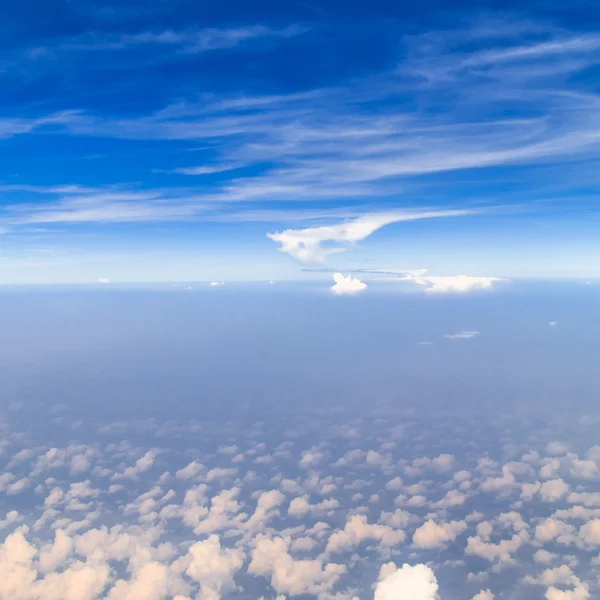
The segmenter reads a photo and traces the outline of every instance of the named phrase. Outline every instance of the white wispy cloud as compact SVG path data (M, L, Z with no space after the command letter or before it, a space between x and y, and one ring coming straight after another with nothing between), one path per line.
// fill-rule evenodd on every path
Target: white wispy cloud
M388 281L409 282L424 286L427 293L447 293L452 292L461 293L468 292L475 289L492 289L494 282L506 281L506 279L486 276L470 276L466 275L444 276L426 275L428 269L416 269L414 270L400 270L392 271L372 270L364 271L371 273L386 273L388 276L380 277L376 277L377 280L384 281Z
M237 163L257 167L252 177L237 177L204 192L214 201L306 200L368 198L401 193L407 178L462 170L565 161L573 162L596 155L600 142L598 109L600 98L594 89L569 83L579 73L600 61L597 50L600 39L596 34L571 34L542 25L524 27L515 21L510 28L499 22L479 23L469 30L435 32L406 38L404 54L397 70L337 87L274 95L209 96L198 101L181 101L150 114L127 119L71 110L37 119L0 120L0 135L35 133L46 122L71 135L150 140L212 141L207 164L173 169L176 173L194 175L224 172ZM295 26L276 30L258 24L236 29L217 30L146 32L105 40L107 47L154 45L197 51L239 44L245 40L273 36L295 36L303 30ZM413 97L421 108L417 111L398 101L398 94ZM527 117L506 118L506 113L519 113ZM95 49L104 46L93 39Z
M473 215L475 211L464 209L453 210L439 210L387 213L374 213L335 225L294 230L290 229L277 233L268 233L266 237L280 244L280 251L288 254L297 260L306 263L323 261L329 255L346 251L348 244L361 241L385 225L393 223L423 219ZM326 242L335 242L345 244L347 246L327 247L322 244Z
M140 46L149 46L154 45L176 47L187 53L196 53L233 48L250 40L273 37L291 37L304 33L307 29L294 24L278 30L261 24L232 28L207 28L196 30L176 31L178 30L148 31L133 34L117 35L110 35L94 33L60 43L58 47L63 50L96 51L115 51L124 50Z
M197 189L172 189L128 199L102 196L103 192L74 186L48 186L44 193L54 198L50 202L4 203L0 211L0 231L39 225L127 222L154 222L198 219L279 222L268 234L281 251L302 262L318 262L359 242L389 223L449 214L399 217L397 206L406 206L409 192L426 179L429 188L448 192L451 173L518 164L522 168L538 164L577 163L597 156L600 145L600 94L579 75L600 62L598 34L577 34L538 24L533 26L495 21L460 31L429 32L426 36L407 37L397 69L334 87L287 94L246 93L238 95L206 95L176 102L153 112L126 118L76 109L22 118L0 117L0 137L39 134L49 130L65 135L168 142L175 140L195 148L202 141L203 157L190 165L189 154L171 171L179 175L227 174L214 184L211 177L196 177ZM304 32L296 26L273 29L260 24L237 28L141 32L119 36L87 37L63 42L64 50L119 52L128 48L154 48L177 56L236 47L263 39L286 39ZM460 292L494 287L499 280L494 277L428 275L424 273L403 276L429 293ZM249 210L249 204L290 202L291 210L269 209ZM347 223L322 226L324 218L337 219L342 209ZM254 170L252 176L230 172L239 164ZM21 192L34 192L32 185L20 184ZM299 201L312 207L298 209Z
M207 103L179 103L150 115L132 119L109 119L91 115L71 115L63 124L72 134L140 139L219 140L221 158L246 162L273 161L274 165L250 181L240 179L231 184L237 190L275 188L293 194L304 188L321 191L338 185L377 182L378 191L390 189L392 180L428 174L511 164L545 162L568 157L570 161L596 150L599 142L597 108L599 100L594 90L567 86L563 73L557 71L554 58L561 55L561 68L575 74L598 62L598 35L558 35L552 29L524 44L520 34L505 39L503 48L497 48L492 28L475 51L457 43L451 32L431 33L426 40L411 37L407 43L406 56L395 73L364 80L356 80L344 88L318 89L302 94L230 97ZM417 112L394 100L399 92L419 98L425 109ZM179 36L163 34L157 38L165 43L180 43ZM506 110L528 115L524 118L505 118ZM373 102L379 102L378 111L368 111Z
M464 330L456 333L450 334L445 334L443 337L454 340L457 339L470 339L476 337L481 333L479 331L469 330Z
M179 168L174 170L173 172L182 174L187 175L207 175L225 172L235 169L239 167L239 165L231 164L223 163L225 164L211 165L204 165L192 167Z

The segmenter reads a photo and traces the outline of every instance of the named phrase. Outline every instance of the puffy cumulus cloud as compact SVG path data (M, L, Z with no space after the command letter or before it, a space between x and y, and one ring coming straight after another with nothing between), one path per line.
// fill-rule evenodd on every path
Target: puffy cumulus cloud
M326 514L340 507L340 502L336 499L326 499L319 503L314 504L310 504L307 496L301 496L303 497L294 498L290 503L288 510L288 515L300 518L305 516L308 514Z
M303 594L318 595L326 592L330 592L346 569L344 565L333 563L324 564L322 560L295 560L289 553L290 539L279 537L271 538L264 536L259 536L251 555L251 561L248 567L248 573L253 575L271 577L271 585L276 592L293 596Z
M135 479L142 473L146 472L153 466L156 455L155 451L149 450L139 459L136 462L133 466L127 468L121 473L117 473L112 476L112 480L125 479Z
M205 469L204 465L203 465L197 461L192 461L185 467L176 471L175 478L184 480L197 478Z
M553 480L547 481L542 484L538 492L542 501L550 503L558 501L566 495L569 491L569 486L561 479L555 479Z
M587 600L591 597L588 584L581 583L570 590L559 589L553 586L547 589L545 596L547 600Z
M42 548L39 555L39 570L43 573L48 573L56 570L59 565L65 562L67 558L71 555L74 546L72 538L67 535L62 529L55 532L55 539L53 545L48 545Z
M245 524L246 529L251 530L261 530L271 518L279 514L277 508L285 501L285 495L278 490L273 490L266 492L261 492L258 498L255 511Z
M552 540L567 541L569 540L574 531L574 527L558 519L552 517L548 517L535 527L535 540L544 543L546 543Z
M428 566L421 564L413 566L405 564L400 568L390 570L390 566L395 567L394 563L389 563L381 568L380 579L375 588L374 600L398 600L406 598L408 600L439 600L437 580L434 573Z
M336 273L332 276L335 282L331 289L331 292L336 295L352 295L360 292L367 288L367 284L364 283L357 278L351 275L345 276L340 273Z
M168 567L160 562L154 561L149 561L134 570L131 577L127 579L118 580L112 588L107 596L107 600L134 600L138 598L144 598L148 600L160 600L167 595L169 588L169 571Z
M275 233L268 233L267 237L280 245L279 251L287 254L299 261L305 263L323 262L329 255L346 251L347 245L364 239L385 225L403 221L408 221L431 218L468 215L473 211L465 210L434 210L429 211L400 212L392 213L375 213L359 217L355 219L334 225L294 230L290 229ZM344 245L335 247L323 247L323 242L336 242Z
M301 468L307 468L312 467L316 465L323 459L324 453L317 449L312 449L303 452L300 460L299 464Z
M0 600L98 600L102 598L108 600L163 600L168 597L190 598L192 588L199 589L200 597L209 600L219 600L225 594L235 588L233 577L244 564L245 554L240 548L223 549L216 534L191 545L187 553L176 559L177 549L170 543L156 544L162 533L160 528L141 528L117 526L109 530L105 528L88 530L85 534L72 536L61 530L56 531L54 542L38 547L26 539L27 528L11 533L0 546Z
M369 524L366 515L354 515L348 519L343 530L335 532L330 536L326 548L326 552L333 552L348 551L360 545L363 541L370 540L377 541L384 547L393 547L403 542L406 538L406 534L400 530L396 530L389 526L377 524Z
M36 567L36 559L39 555L38 550L28 542L22 532L18 531L9 535L0 547L0 600L35 600L41 598L45 600L94 600L105 590L110 580L110 570L108 565L92 557L86 561L73 561L60 572L39 573ZM64 562L71 552L71 546L64 548L64 543L60 537L57 549L52 548L43 554L44 568L53 567L59 564L64 566Z
M589 547L600 546L600 519L594 519L581 526L579 533L579 537L584 545Z
M236 526L240 522L233 520L233 516L240 510L241 506L237 500L240 490L239 488L233 488L228 490L223 490L211 499L210 504L210 508L207 510L202 506L195 505L190 512L192 517L197 523L193 530L196 535L210 533ZM184 515L184 523L185 521L187 515Z
M483 481L480 487L482 491L489 493L495 493L501 495L508 495L518 484L515 476L513 473L510 465L504 465L502 468L502 475L498 477L490 477Z
M432 520L429 520L420 527L416 529L413 535L413 546L417 548L431 549L441 547L454 540L467 529L467 525L465 521L457 521L436 523Z
M571 492L567 498L567 502L574 504L580 504L586 507L596 507L600 506L600 492Z
M410 465L405 466L404 471L406 475L413 477L422 475L425 469L432 469L440 473L448 472L454 467L455 461L455 456L450 454L440 454L440 455L432 459L424 457L415 458Z
M513 535L510 539L502 539L496 544L484 540L486 539L480 535L473 536L468 538L465 553L468 555L478 556L487 560L491 563L500 564L509 564L515 561L512 555L518 551L521 547L529 538L529 536L526 531L522 531Z
M472 600L494 600L495 596L491 591L490 589L485 589L487 590L482 590L473 597Z
M544 570L537 578L527 576L524 580L526 583L549 586L544 597L548 600L586 600L590 598L589 588L588 584L583 582L576 576L568 565L563 565L558 567ZM572 589L568 590L562 589L562 587L571 587ZM560 585L561 589L554 587Z
M211 535L206 540L194 543L189 549L189 564L185 572L190 578L199 583L200 587L200 597L206 600L220 600L224 593L235 590L234 577L235 573L242 567L245 557L243 551L236 549L225 549L221 547L218 535ZM137 598L145 598L146 596L141 595Z

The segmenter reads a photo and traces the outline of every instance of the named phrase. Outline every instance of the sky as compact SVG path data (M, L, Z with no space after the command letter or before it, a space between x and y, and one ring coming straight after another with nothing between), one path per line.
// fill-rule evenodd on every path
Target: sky
M597 202L599 139L597 78L599 57L598 6L593 2L354 2L219 2L163 1L31 0L11 4L3 13L0 60L0 283L29 283L298 281L330 278L327 272L363 272L362 280L374 279L372 271L427 271L427 277L540 278L600 278L600 241Z
M3 6L0 31L0 600L593 600L600 597L600 374L600 218L596 198L600 127L598 2L399 2L118 0L24 0Z

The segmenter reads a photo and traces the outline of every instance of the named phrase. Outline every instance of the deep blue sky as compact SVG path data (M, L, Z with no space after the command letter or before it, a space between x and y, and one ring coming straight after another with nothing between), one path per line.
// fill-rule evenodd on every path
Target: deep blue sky
M363 2L99 2L83 1L11 3L2 13L0 52L0 283L171 281L292 280L318 276L304 268L391 270L426 269L433 276L524 277L600 277L600 236L597 204L599 136L598 102L599 8L595 3ZM341 225L358 218L367 228L350 234L318 228Z

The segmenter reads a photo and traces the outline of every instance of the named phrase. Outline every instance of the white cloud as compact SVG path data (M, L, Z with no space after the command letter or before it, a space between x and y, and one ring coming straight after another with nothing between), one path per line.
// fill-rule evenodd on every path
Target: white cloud
M205 165L193 167L181 168L176 169L172 172L188 175L205 175L219 173L228 171L237 168L242 165L222 163L224 164L209 165Z
M442 337L449 339L470 339L480 335L480 331L468 330L464 330L453 334L447 334Z
M272 490L268 492L263 492L259 495L255 511L245 524L246 529L251 531L256 530L261 530L270 518L279 515L279 511L275 510L284 502L285 498L284 494L277 490Z
M171 46L183 52L193 54L217 50L230 49L250 40L271 37L292 37L302 33L306 30L294 25L281 29L273 29L264 25L259 24L233 28L207 28L196 30L175 31L177 30L148 31L123 35L93 35L87 34L62 43L58 49L65 51L117 51L140 47L160 46L165 47ZM51 48L55 53L57 48Z
M266 237L280 244L279 251L289 254L293 258L303 263L322 262L328 255L347 251L347 245L364 239L385 225L399 222L433 218L468 215L474 211L464 210L430 210L430 211L395 213L374 213L335 225L309 228L297 230L289 229L279 233L268 233ZM346 245L334 247L322 247L323 242L338 242Z
M403 531L394 529L385 525L373 524L369 524L365 515L354 515L347 520L344 529L333 533L329 538L326 549L327 552L335 552L348 551L356 547L366 540L373 540L377 541L384 547L389 547L397 545L405 540L406 535Z
M494 600L495 596L491 591L490 589L485 589L487 590L482 590L473 597L472 600Z
M206 540L194 543L189 549L190 561L185 573L200 585L200 596L207 600L220 600L225 593L235 590L234 575L243 565L245 557L243 551L236 549L226 549L221 547L218 535L211 535Z
M156 455L154 451L150 450L145 453L141 458L137 460L134 466L128 467L121 474L117 473L112 476L112 480L123 479L132 479L147 471L153 466Z
M108 278L104 277L99 277L97 281L102 284L106 284L110 283L110 280Z
M327 499L315 504L310 504L308 500L308 496L302 496L293 499L290 503L288 510L288 515L300 518L308 514L326 514L340 507L338 499Z
M516 533L509 539L502 539L495 544L490 542L485 541L481 535L474 536L468 538L465 554L478 556L487 560L491 563L504 564L509 564L513 562L512 554L516 553L523 544L529 537L526 531L521 531L520 533Z
M367 284L363 283L357 278L351 275L345 276L340 273L336 273L332 276L335 282L331 289L331 293L338 295L352 295L360 292L367 288Z
M224 284L224 282L222 281L214 281L209 283L210 287L216 287L223 286Z
M561 479L554 479L544 482L541 486L539 492L542 501L550 503L558 501L569 492L569 486Z
M558 326L559 322L557 321L551 321L547 324L551 327L555 327Z
M501 281L501 278L489 277L478 277L463 275L457 276L428 276L423 278L429 286L426 291L430 293L467 292L473 289L490 289L494 282Z
M466 521L457 521L436 523L432 520L428 520L413 533L413 546L417 548L422 548L426 549L439 548L456 539L456 537L466 530L467 526Z
M374 600L400 600L405 598L408 600L438 600L438 586L436 577L432 570L427 566L423 564L412 566L405 564L391 573L390 572L389 564L382 567L383 578L376 585L374 596Z
M302 594L317 595L331 590L346 569L344 565L329 563L324 564L321 560L294 560L289 553L290 540L280 537L270 538L260 535L252 552L248 573L255 575L271 576L271 585L276 592L293 596Z
M584 544L584 545L589 546L600 546L600 519L594 519L581 526L579 532L579 536Z
M477 289L492 289L494 282L505 281L504 279L495 277L471 276L466 275L446 276L442 276L426 275L428 269L415 269L409 270L386 271L378 270L368 271L374 273L389 274L389 276L376 278L379 280L385 281L408 282L424 286L427 293L465 293Z

